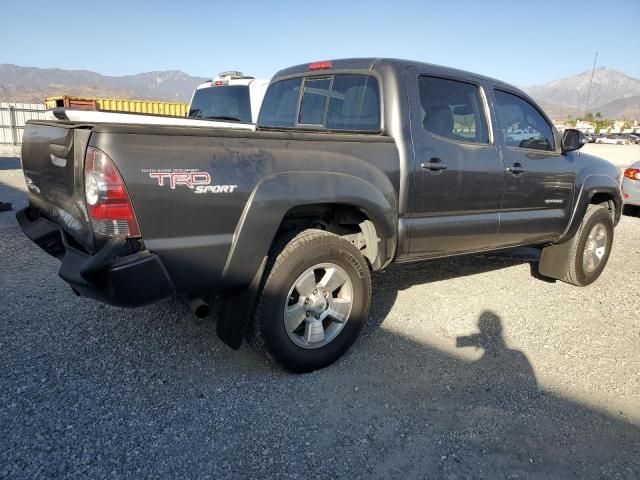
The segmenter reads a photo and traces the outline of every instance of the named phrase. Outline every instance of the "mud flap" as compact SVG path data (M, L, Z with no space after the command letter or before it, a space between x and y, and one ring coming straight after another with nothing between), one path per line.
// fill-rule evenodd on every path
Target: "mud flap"
M539 264L538 273L546 277L562 280L565 276L569 268L569 263L572 257L572 252L577 241L577 235L574 235L572 238L565 242L548 246L543 249Z
M216 331L219 338L226 344L234 349L239 349L243 341L246 330L252 318L260 284L267 261L266 255L262 261L259 268L250 284L243 290L237 293L223 297L221 313L217 323Z

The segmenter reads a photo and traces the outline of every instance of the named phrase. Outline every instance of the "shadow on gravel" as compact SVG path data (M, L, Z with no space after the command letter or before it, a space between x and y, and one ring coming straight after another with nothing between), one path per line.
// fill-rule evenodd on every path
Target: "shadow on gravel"
M27 202L27 197L25 192L8 184L0 176L0 203L5 204L11 204L14 211L25 206ZM1 161L6 159L0 158L0 174L3 170ZM10 210L3 209L0 213L9 212ZM6 168L6 171L15 169ZM19 169L19 159L17 168ZM7 215L12 215L9 213L4 213ZM11 157L9 160L13 160Z
M268 365L246 347L232 352L215 337L215 322L194 319L181 302L171 300L137 310L118 309L75 298L43 260L47 256L23 241L13 242L16 261L0 274L0 295L13 301L0 325L0 426L3 438L0 444L0 478L207 478L418 478L531 479L636 478L640 468L640 429L634 425L540 389L525 353L508 348L503 333L510 321L487 310L479 314L477 331L461 331L457 336L457 347L483 349L483 355L478 361L466 361L381 327L362 338L345 358L327 369L302 376L288 375ZM375 294L392 305L396 291L407 286L407 279L390 274ZM429 270L407 274L419 278L434 274ZM505 260L483 260L500 269ZM459 268L458 259L448 267Z
M451 258L399 265L392 265L382 272L374 273L373 278L373 297L378 300L372 303L370 318L365 331L365 335L379 327L385 319L396 301L398 292L419 285L448 280L460 277L480 274L524 264L528 264L531 276L546 282L553 282L554 280L540 277L538 273L538 265L540 257L540 250L533 248L518 248L509 250Z
M456 347L461 348L471 348L483 350L483 357L471 364L469 387L478 394L491 391L490 386L496 383L510 385L509 394L517 397L526 395L526 391L533 391L538 387L534 371L525 354L521 351L510 349L507 345L503 336L503 328L501 319L493 311L483 311L478 320L478 326L479 332L468 335L457 336ZM490 371L490 377L486 375Z
M627 216L636 217L640 217L640 208L639 206L631 205L625 205L623 211L623 215Z
M0 157L0 170L13 170L21 168L20 158L16 157Z

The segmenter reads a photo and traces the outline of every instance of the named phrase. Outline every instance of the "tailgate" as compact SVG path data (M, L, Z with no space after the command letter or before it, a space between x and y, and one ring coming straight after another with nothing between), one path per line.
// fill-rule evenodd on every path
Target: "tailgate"
M78 242L90 251L93 251L93 239L84 201L84 156L91 131L88 125L57 122L28 122L24 133L22 151L22 165L28 189L29 201L32 207L36 207L45 216L60 226Z

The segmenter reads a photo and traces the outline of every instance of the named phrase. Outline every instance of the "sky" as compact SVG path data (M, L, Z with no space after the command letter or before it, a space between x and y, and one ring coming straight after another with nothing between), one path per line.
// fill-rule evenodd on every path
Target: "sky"
M640 27L640 0L620 0L608 9L605 0L595 1L441 0L435 1L369 0L281 1L225 0L192 1L138 0L74 1L0 0L0 62L45 68L84 69L107 75L125 75L157 70L181 70L191 75L210 77L224 70L238 70L258 78L269 78L281 68L317 60L365 56L406 58L459 68L494 77L521 86L529 86L590 70L597 50L599 66L606 66L640 79L639 35Z

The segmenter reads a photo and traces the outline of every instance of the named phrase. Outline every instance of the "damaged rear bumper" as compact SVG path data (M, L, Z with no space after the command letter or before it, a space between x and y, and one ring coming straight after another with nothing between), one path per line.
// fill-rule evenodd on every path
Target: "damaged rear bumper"
M114 237L97 252L93 255L72 246L63 230L55 223L40 215L36 209L28 208L17 212L16 217L19 224L26 236L48 253L61 260L59 276L69 284L77 294L116 306L133 307L148 304L173 295L175 291L173 283L160 258L146 249L130 254L122 254L126 242L123 237Z

